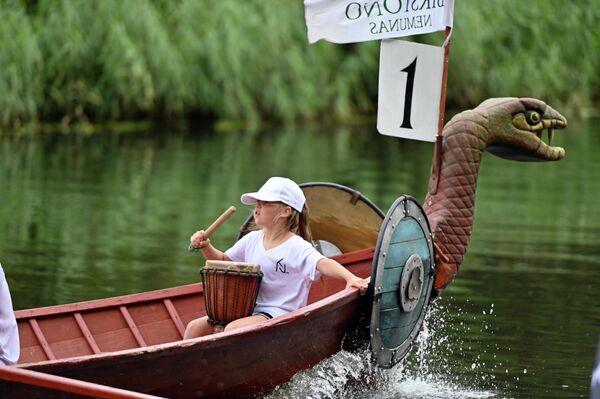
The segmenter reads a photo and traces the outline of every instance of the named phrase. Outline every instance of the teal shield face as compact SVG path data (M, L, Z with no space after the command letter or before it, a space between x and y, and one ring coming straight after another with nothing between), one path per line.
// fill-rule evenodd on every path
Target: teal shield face
M373 356L379 366L389 368L401 361L408 352L421 327L429 302L435 273L432 238L427 218L420 205L411 196L401 196L394 203L387 213L380 231L374 255L370 291L373 298L370 326L370 339Z

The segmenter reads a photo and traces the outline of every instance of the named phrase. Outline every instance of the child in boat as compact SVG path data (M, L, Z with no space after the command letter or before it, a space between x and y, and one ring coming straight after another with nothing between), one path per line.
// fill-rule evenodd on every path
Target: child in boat
M345 280L347 287L356 287L364 294L368 285L367 281L356 276L337 262L322 255L314 248L308 222L308 211L304 194L299 186L290 179L281 177L272 177L256 192L243 194L240 201L247 205L255 205L253 213L254 221L260 229L247 234L226 251L222 252L210 244L203 231L199 231L193 234L190 239L192 247L199 249L208 260L220 260L260 264L263 276L253 315L233 321L225 327L226 331L277 317L306 305L311 284L320 274ZM184 339L207 335L218 331L206 316L191 321L186 328Z

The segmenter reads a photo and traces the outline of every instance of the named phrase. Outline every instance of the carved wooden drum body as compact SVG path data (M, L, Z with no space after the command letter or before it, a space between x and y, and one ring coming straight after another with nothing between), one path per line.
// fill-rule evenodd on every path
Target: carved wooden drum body
M209 322L219 325L225 325L234 320L252 315L263 274L260 270L260 266L256 264L222 261L215 261L207 260L201 271L204 280L205 304Z

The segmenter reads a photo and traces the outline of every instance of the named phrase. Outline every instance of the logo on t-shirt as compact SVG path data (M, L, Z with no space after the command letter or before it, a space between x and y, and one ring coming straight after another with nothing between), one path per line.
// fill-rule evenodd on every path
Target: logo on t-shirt
M276 262L276 270L277 272L281 272L285 274L289 274L289 273L286 269L286 265L287 264L283 263L284 258L282 258Z

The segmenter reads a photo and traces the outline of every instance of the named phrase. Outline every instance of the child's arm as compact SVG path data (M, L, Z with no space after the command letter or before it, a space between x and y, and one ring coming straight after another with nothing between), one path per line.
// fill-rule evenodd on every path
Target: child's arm
M210 239L206 238L204 230L200 230L193 234L190 239L190 242L192 246L199 249L207 260L219 260L230 261L230 260L225 253L212 246L210 242Z
M368 284L366 280L356 276L336 261L332 259L326 258L322 258L317 264L317 270L323 274L327 276L335 278L342 279L346 281L346 288L353 287L358 288L362 294L367 290Z

